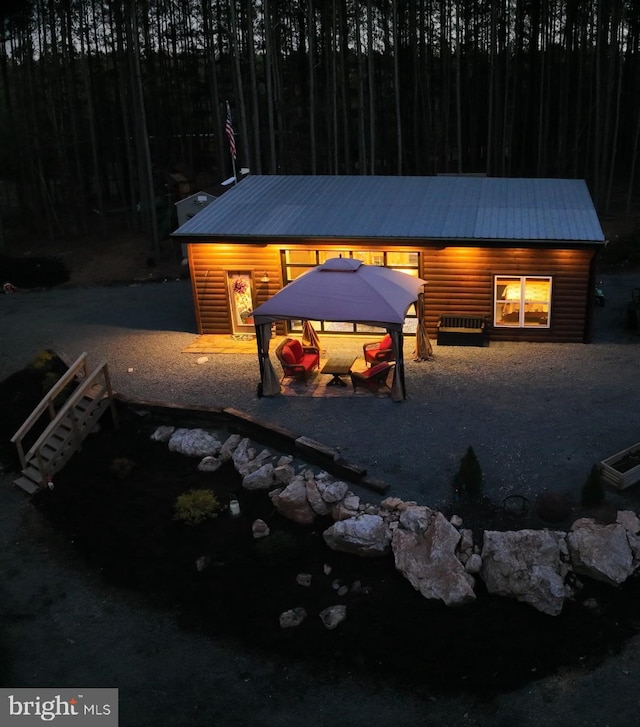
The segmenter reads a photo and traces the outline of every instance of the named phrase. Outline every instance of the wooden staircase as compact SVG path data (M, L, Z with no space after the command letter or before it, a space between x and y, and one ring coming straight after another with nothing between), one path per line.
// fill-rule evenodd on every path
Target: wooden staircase
M107 410L111 411L113 422L117 426L117 416L107 364L103 361L90 375L87 368L87 354L83 353L50 390L11 439L17 448L22 470L20 476L13 482L31 495L52 480L55 473L61 470L75 452L80 451L84 440L95 428L100 418ZM25 453L24 441L46 412L49 416L50 422ZM55 403L67 387L74 388L57 412Z

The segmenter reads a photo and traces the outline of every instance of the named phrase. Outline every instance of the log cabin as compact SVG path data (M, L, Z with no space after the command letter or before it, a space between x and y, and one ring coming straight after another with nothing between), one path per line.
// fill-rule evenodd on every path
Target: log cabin
M483 316L490 340L544 342L590 342L597 253L606 241L586 183L578 179L496 178L476 176L358 176L250 175L173 232L173 237L186 245L198 332L202 334L253 333L252 310L302 273L332 257L353 257L373 265L384 265L427 280L424 299L427 330L435 338L439 319L447 315ZM320 332L371 335L372 328L358 324L320 321L313 323ZM301 330L302 320L279 324L281 334ZM407 316L404 332L410 334L416 329L415 316Z

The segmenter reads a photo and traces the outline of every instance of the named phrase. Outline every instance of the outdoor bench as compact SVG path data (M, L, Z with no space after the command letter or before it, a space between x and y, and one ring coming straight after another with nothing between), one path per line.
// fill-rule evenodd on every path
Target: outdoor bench
M440 316L437 326L437 341L438 345L483 346L489 345L488 332L484 316L477 315L457 314L444 314Z

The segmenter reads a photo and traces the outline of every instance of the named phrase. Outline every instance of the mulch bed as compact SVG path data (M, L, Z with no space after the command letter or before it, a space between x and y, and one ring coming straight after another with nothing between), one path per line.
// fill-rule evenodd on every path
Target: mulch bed
M567 603L561 616L551 618L515 601L489 596L479 587L477 603L455 609L422 598L394 568L392 557L365 559L332 552L324 543L321 532L331 523L318 521L313 526L301 527L279 517L266 494L245 492L231 464L212 474L197 471L197 461L169 451L166 445L149 439L157 424L152 413L124 407L117 430L105 416L99 433L90 435L83 448L54 479L54 490L43 489L31 501L108 582L144 595L153 618L154 608L169 609L184 627L211 637L230 637L287 661L303 659L316 674L338 679L344 670L428 696L465 691L486 699L563 668L591 668L622 647L638 625L638 579L618 589L587 582L576 602ZM42 371L30 369L0 383L0 406L11 415L4 419L0 455L6 466L11 454L5 432L18 428L37 391L40 399ZM179 494L194 488L210 488L224 504L234 495L240 502L242 515L235 519L226 511L207 523L191 527L174 519L174 503ZM340 603L347 604L348 619L331 632L324 627L318 615L323 608ZM305 622L295 629L281 630L279 613L300 605L309 613ZM258 516L268 522L272 535L265 540L254 541L250 526ZM312 574L311 587L299 586L295 578L300 573ZM588 597L597 598L599 613L580 604ZM348 594L339 597L335 585L349 585ZM195 562L206 557L209 565L199 572Z

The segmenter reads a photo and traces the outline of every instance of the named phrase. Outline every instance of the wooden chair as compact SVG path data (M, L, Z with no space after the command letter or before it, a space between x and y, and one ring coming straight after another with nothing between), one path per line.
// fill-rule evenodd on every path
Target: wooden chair
M359 372L355 371L350 372L350 376L354 392L359 387L363 388L373 393L377 393L380 389L385 387L390 388L387 382L389 376L395 365L394 363L383 362Z
M366 363L371 366L384 361L394 361L394 356L392 346L392 340L390 335L386 334L380 341L367 343L363 344L363 355Z
M285 378L289 377L301 379L306 383L312 372L319 367L319 363L320 357L318 348L313 346L304 346L297 340L289 338L285 338L279 345L276 350L276 355L282 366L283 370L282 382Z

